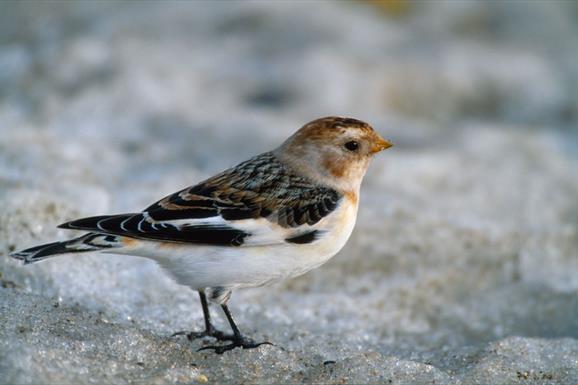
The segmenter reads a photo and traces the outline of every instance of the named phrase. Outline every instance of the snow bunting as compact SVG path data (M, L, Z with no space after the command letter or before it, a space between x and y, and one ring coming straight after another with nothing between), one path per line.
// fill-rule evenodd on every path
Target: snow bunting
M260 345L241 334L227 306L233 289L260 286L300 275L323 264L342 248L351 234L356 220L361 182L373 155L391 146L366 123L352 118L326 117L309 122L275 150L258 155L198 184L167 196L138 213L98 216L74 220L58 226L64 229L84 230L88 233L72 240L36 246L10 255L28 264L59 254L96 251L145 257L154 260L179 283L199 292L205 320L205 331L185 333L190 339L208 336L230 341L229 345L205 347L220 353L237 347L252 348ZM211 323L207 297L222 307L233 332L230 336L215 329Z

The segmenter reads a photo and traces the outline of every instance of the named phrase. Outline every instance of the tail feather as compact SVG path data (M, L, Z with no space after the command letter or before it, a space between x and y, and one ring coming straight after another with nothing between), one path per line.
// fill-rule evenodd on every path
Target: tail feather
M118 236L92 233L70 240L61 242L54 242L33 247L17 252L9 254L11 257L22 261L26 264L37 262L50 257L62 254L71 253L89 252L113 248L121 247L122 244Z

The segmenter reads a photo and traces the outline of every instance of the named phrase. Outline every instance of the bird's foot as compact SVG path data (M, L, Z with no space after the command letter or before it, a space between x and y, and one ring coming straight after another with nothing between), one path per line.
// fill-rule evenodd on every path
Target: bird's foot
M270 342L263 342L257 343L248 338L242 337L240 338L235 338L231 340L232 342L231 344L220 346L207 346L199 349L198 351L207 350L211 349L215 351L215 353L219 354L223 354L224 352L232 350L238 347L245 349L251 349L256 348L262 345L275 345Z
M184 331L180 331L172 334L171 337L179 336L182 335L186 336L189 341L192 341L196 339L207 337L212 337L220 341L234 341L236 337L232 334L228 334L214 328L211 328L201 332L196 332L192 331L190 332Z

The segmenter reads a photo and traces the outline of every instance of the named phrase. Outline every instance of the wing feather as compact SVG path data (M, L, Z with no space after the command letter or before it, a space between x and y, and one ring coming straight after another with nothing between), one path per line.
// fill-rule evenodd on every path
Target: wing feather
M272 153L265 153L221 173L201 183L165 197L139 213L84 218L62 224L61 228L85 230L144 239L227 246L258 245L288 242L297 243L294 239L312 241L318 238L313 236L302 238L299 234L303 234L302 226L307 231L314 231L313 227L337 208L343 197L335 190L325 186L321 186L308 179L289 172Z
M287 170L272 153L265 153L196 185L168 196L145 209L154 220L163 221L169 220L210 218L218 216L231 221L249 219L267 218L271 221L288 228L301 226L305 224L313 225L332 212L338 205L342 197L336 190L325 186L321 186L304 177L295 175Z
M123 214L119 215L91 217L65 223L59 226L61 228L83 230L130 237L134 238L158 240L164 241L192 243L225 246L239 246L243 244L245 239L249 234L241 230L224 225L184 225L178 226L170 223L152 222L142 212L133 214Z

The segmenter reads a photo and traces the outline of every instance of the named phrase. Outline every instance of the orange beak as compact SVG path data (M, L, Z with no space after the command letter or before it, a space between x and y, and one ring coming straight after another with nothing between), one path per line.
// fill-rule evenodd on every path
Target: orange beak
M370 150L372 154L374 154L381 151L391 147L393 146L393 144L377 135L376 134L377 137L375 141L374 141Z

